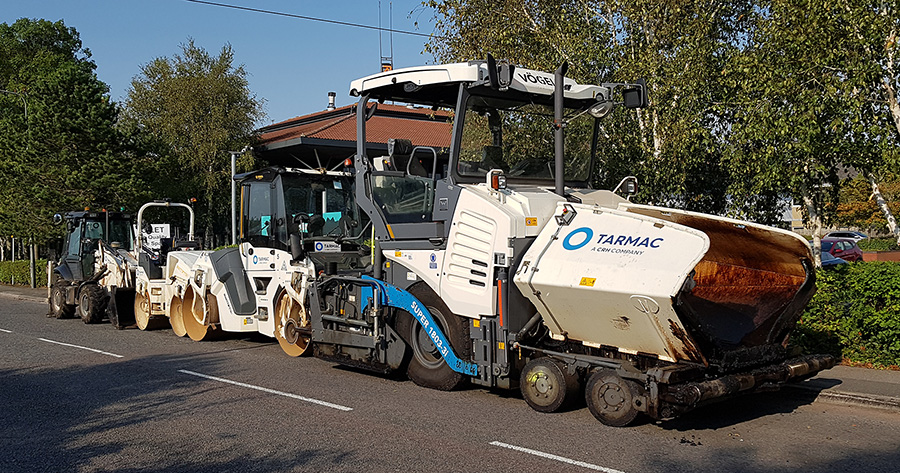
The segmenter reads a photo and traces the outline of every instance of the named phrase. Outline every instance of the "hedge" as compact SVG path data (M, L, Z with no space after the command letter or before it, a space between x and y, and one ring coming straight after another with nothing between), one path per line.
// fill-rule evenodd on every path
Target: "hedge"
M841 357L845 362L882 367L895 367L900 365L900 262L869 262L843 265L831 270L820 270L817 274L817 292L808 306L793 334L792 341L807 353L829 353Z
M893 238L871 238L869 239L865 239L858 241L858 246L864 251L887 251L900 250L900 246L897 245L897 240Z
M0 283L6 284L25 285L30 285L30 263L27 259L17 261L4 261L0 262ZM35 261L36 271L36 286L41 287L46 287L47 277L47 260L40 259Z

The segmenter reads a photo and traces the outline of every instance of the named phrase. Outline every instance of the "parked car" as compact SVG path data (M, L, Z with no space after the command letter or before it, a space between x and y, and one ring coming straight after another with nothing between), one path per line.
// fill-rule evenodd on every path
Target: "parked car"
M824 238L821 240L822 250L823 253L827 252L834 256L841 258L849 262L862 261L863 258L862 251L854 240L833 238Z
M821 261L823 269L833 269L838 267L838 266L847 264L847 261L841 258L833 256L832 254L824 251L821 255Z
M853 231L834 231L836 232L831 232L825 235L824 238L833 238L848 239L852 240L857 241L868 238L868 235L861 232Z

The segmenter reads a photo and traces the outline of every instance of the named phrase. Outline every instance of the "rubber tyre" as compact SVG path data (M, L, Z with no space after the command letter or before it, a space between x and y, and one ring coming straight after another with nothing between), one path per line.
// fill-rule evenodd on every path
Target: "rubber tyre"
M77 307L78 314L85 324L94 324L102 321L106 312L107 297L104 289L95 284L87 284L82 286L79 292L79 303Z
M66 304L65 300L65 296L67 284L61 283L56 283L51 286L49 302L50 308L50 316L59 319L73 318L75 311L75 305Z
M294 300L286 291L282 291L278 297L274 317L274 335L282 349L286 354L292 357L296 357L310 354L311 341L309 336L296 333L288 333L291 342L282 335L283 320L291 319L293 322L288 325L300 328L310 328L310 322L308 313L300 303ZM296 336L296 340L292 339Z
M548 357L542 357L528 361L520 375L520 388L523 398L530 407L539 412L550 413L559 411L561 408L571 406L577 398L580 391L580 385L577 375L569 374L563 363Z
M585 391L585 399L589 410L600 422L606 425L616 427L623 427L629 425L635 420L639 413L635 405L635 398L643 395L643 389L634 381L623 379L612 371L606 370L597 370L589 377Z
M468 381L468 377L451 369L436 349L422 326L408 313L402 311L397 329L412 351L407 370L407 375L417 385L433 389L448 391L462 388ZM451 347L458 358L467 361L471 360L471 340L468 334L468 320L453 314L442 300L426 285L419 283L408 289L428 310L439 327L450 343Z

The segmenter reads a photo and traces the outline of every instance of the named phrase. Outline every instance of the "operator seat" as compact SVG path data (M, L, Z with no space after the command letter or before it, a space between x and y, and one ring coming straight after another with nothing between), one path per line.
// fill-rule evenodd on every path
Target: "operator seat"
M409 175L424 177L428 177L428 172L421 163L421 162L412 155L414 148L410 139L388 139L388 153L391 164L395 170L402 171L408 171Z

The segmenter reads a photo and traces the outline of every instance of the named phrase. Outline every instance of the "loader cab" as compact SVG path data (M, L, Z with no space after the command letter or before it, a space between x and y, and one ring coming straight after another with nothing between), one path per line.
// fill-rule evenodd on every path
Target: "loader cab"
M94 271L95 254L101 239L115 248L123 248L130 251L132 247L132 231L133 219L131 214L115 212L78 211L67 213L63 216L55 217L60 223L65 222L66 234L60 261L55 272L66 280L73 281L82 281L92 276Z
M326 171L275 167L236 176L241 186L240 241L256 248L269 248L291 252L291 235L298 236L303 254L308 255L316 264L325 267L330 263L341 269L354 269L363 267L368 257L368 248L364 243L368 235L369 221L366 215L361 213L356 205L354 182L348 171Z

